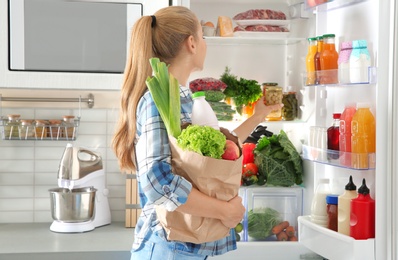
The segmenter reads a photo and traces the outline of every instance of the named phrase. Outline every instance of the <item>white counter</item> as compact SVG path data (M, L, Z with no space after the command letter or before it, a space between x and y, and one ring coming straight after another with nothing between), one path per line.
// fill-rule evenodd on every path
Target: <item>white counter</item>
M0 260L12 260L16 259L21 260L26 259L32 260L41 259L39 260L88 259L102 260L115 259L126 260L130 259L130 249L133 242L133 238L134 228L124 228L124 223L120 222L97 228L92 231L83 233L56 233L49 230L51 223L28 223L0 224Z

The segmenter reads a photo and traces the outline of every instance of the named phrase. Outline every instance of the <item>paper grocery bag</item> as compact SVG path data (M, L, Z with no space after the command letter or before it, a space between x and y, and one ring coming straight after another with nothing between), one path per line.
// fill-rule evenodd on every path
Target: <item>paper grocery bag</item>
M240 186L242 166L242 155L235 161L211 158L203 156L195 152L182 150L177 144L177 140L173 137L169 135L169 139L172 156L172 169L174 173L183 177L189 181L199 190L203 193L216 198L227 201L237 196ZM196 243L196 244L218 240L229 235L230 228L226 227L220 220L216 219L199 217L174 211L167 211L164 207L158 206L156 209L159 221L160 221L167 233L169 240L173 240Z

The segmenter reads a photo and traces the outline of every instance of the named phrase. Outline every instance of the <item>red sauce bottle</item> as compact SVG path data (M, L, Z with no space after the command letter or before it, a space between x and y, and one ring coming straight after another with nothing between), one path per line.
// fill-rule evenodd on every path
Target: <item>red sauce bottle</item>
M358 190L358 198L352 199L351 203L350 226L350 236L355 239L362 240L371 238L375 238L375 201L371 198L369 193L369 189L366 185L365 179L363 179L362 186Z
M333 116L333 122L332 126L327 129L327 149L329 150L333 150L328 152L328 158L331 159L338 159L339 157L339 145L340 133L339 129L341 113L334 113Z

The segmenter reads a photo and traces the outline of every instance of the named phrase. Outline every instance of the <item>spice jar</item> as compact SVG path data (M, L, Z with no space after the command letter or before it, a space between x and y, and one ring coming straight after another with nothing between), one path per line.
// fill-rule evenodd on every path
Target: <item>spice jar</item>
M52 119L54 120L49 120L49 131L47 132L47 136L51 138L56 140L63 136L60 134L62 133L61 129L61 125L62 121L57 119Z
M327 223L327 228L337 232L338 214L338 195L334 195L330 194L326 196L327 210L327 218L328 216Z
M32 124L32 122L33 120L22 119L24 120L21 120L21 124L19 126L19 133L20 139L30 139L35 137L35 133L34 128Z
M36 139L45 139L47 136L47 122L44 120L35 120L35 127Z
M279 87L277 83L263 83L263 91L264 101L265 105L270 105L281 104L283 96L282 87ZM267 121L278 121L282 119L282 112L281 108L277 109L270 112L265 119Z
M7 114L8 120L5 124L4 131L4 135L5 139L19 138L19 130L18 128L20 124L20 115L18 114L9 114L8 116Z
M282 108L282 116L283 120L288 121L294 120L298 115L298 101L296 97L296 92L285 92L283 95L282 102L284 105Z
M75 127L74 120L75 117L72 115L65 115L64 117L63 115L63 120L62 125L64 130L63 133L63 137L68 138L66 139L73 138L74 138Z

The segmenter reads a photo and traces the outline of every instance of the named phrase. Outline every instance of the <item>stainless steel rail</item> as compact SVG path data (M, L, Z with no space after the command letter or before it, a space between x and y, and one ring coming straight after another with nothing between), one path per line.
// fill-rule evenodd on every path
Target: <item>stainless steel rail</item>
M82 97L76 98L45 98L25 97L2 97L0 94L0 102L3 101L8 101L27 102L77 102L82 103L80 102L85 102L87 103L89 108L92 108L94 105L94 95L90 93L89 95L88 93L88 98L80 98Z

